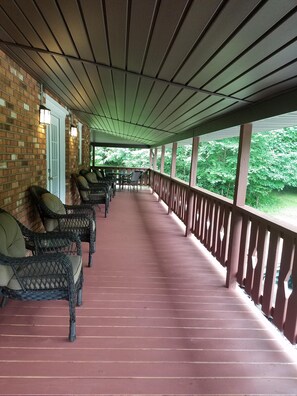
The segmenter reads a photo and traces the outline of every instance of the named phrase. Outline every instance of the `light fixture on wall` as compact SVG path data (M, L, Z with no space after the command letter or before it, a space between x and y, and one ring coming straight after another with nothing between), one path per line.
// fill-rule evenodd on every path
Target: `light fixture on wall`
M40 97L39 116L39 120L40 124L49 125L51 121L51 113L50 109L46 108L43 104L43 86L44 85L40 84Z
M73 137L77 137L78 132L77 131L77 127L75 125L71 125L70 132L71 136Z
M40 105L39 110L39 120L40 124L45 124L49 125L51 120L51 111L43 105Z
M78 133L77 126L74 125L73 116L73 114L70 115L71 119L70 123L71 121L70 130L70 135L73 137L77 137Z

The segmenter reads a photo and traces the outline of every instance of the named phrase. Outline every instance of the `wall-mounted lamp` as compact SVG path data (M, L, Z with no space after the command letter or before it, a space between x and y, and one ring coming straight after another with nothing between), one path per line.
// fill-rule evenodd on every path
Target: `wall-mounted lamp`
M77 128L75 125L71 124L70 131L70 135L73 137L77 137L78 133Z
M43 105L40 105L39 112L39 120L40 124L47 124L49 125L51 121L51 111Z
M72 113L70 112L69 111L70 117L70 134L72 137L76 137L78 136L78 132L77 127L74 123L74 118Z
M39 120L40 124L45 124L49 125L51 121L51 113L50 109L46 108L43 104L43 84L40 84L40 99L39 116Z

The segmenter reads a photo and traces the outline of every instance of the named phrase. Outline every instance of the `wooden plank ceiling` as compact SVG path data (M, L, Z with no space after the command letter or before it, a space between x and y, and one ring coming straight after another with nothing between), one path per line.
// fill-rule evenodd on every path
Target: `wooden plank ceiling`
M93 139L98 140L100 133L118 142L124 141L152 146L201 134L282 113L297 110L297 4L295 0L43 0L0 0L0 48L15 60L47 88L59 96L72 112L93 129Z

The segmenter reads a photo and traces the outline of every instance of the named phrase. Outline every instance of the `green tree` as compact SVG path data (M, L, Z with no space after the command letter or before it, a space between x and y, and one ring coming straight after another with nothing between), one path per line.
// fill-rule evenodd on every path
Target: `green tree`
M149 149L139 149L119 148L115 148L95 147L95 165L98 166L102 165L111 166L136 167L141 167L145 168L149 166Z
M284 128L284 129L269 132L254 134L252 138L248 183L247 198L247 203L257 207L261 204L265 203L269 203L270 195L271 191L281 191L286 187L297 187L297 160L296 156L297 138L297 128Z
M233 198L234 190L234 184L235 180L239 138L231 138L222 140L206 142L202 142L199 146L198 159L197 185L201 187L229 198Z

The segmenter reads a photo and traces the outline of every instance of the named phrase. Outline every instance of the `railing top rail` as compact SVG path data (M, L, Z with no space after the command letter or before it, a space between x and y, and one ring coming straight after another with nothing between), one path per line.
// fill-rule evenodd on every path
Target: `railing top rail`
M151 169L151 170L165 178L172 180L176 183L181 185L195 192L198 192L203 195L220 201L226 205L232 206L233 203L231 199L227 198L215 193L197 186L193 187L190 187L188 183L180 179L175 177L173 178L168 175Z
M236 210L241 213L253 218L262 223L266 223L267 225L268 230L271 228L276 229L281 233L290 234L293 238L297 238L297 226L292 225L285 222L272 217L258 210L253 208L246 205L247 206L241 207L236 207Z
M192 191L197 192L202 195L206 197L220 201L223 204L235 208L240 213L255 219L263 224L264 222L267 226L267 229L275 229L282 234L290 235L294 238L297 238L297 224L296 226L286 223L260 211L251 207L247 205L243 207L235 207L232 200L215 193L209 191L197 186L191 187L185 182L181 180L176 178L172 178L168 175L154 170L154 172L160 175L165 178L170 179L176 183L181 185L187 188Z

